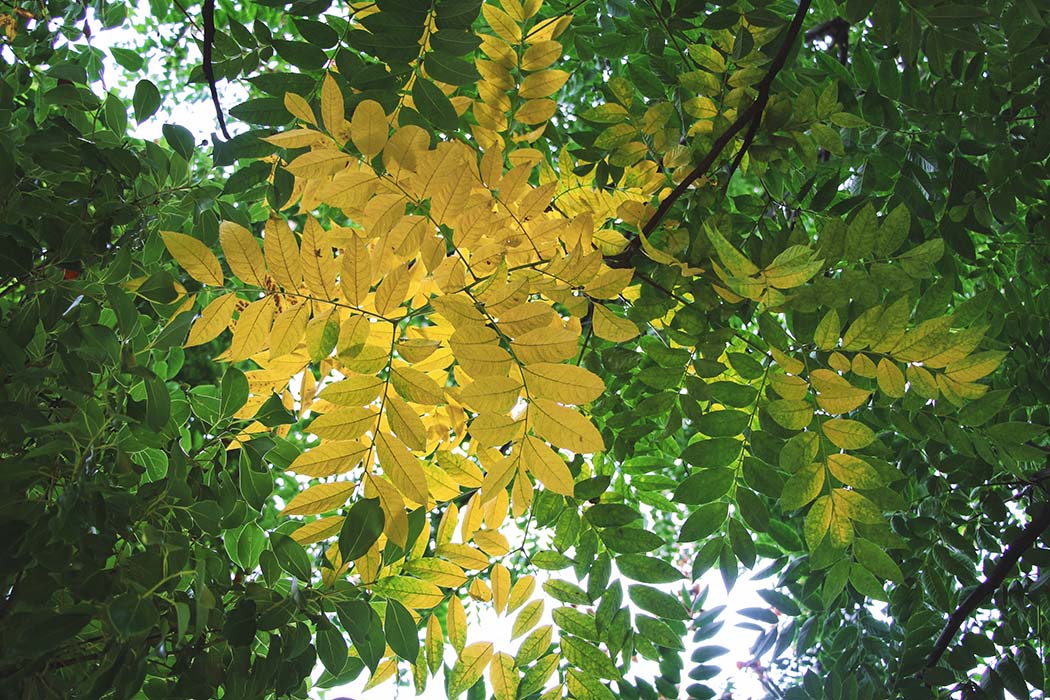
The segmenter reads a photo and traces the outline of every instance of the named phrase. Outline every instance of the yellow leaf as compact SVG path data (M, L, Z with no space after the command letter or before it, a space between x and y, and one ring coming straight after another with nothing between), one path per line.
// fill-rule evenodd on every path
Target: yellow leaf
M486 376L507 376L512 362L510 354L499 345L499 337L492 329L482 326L465 326L459 328L449 339L449 344L457 360L466 372L473 377Z
M425 451L427 446L427 434L426 427L416 411L411 408L405 401L395 394L391 393L386 396L386 416L395 433L410 449L418 451ZM420 503L425 505L425 501Z
M433 459L439 467L452 477L459 485L468 488L477 488L482 484L483 475L479 467L468 459L460 455L447 451L438 451L433 455Z
M500 652L493 657L489 669L489 680L496 700L512 700L516 698L519 679L518 671L515 666L514 658L505 653Z
M302 279L301 262L298 243L287 222L282 219L271 217L265 225L264 252L268 268L274 279L288 292L297 292Z
M618 343L630 340L638 336L638 329L634 322L616 315L600 304L593 304L593 312L592 325L595 335L603 339Z
M321 478L345 473L357 467L361 462L368 450L367 446L356 440L333 440L324 442L300 455L288 466L288 470L300 475Z
M424 647L428 670L434 675L441 666L443 661L444 637L439 620L436 615L432 615L428 618Z
M510 589L510 573L508 569L501 564L495 564L490 574L490 579L493 596L494 607L497 614L501 613L506 606Z
M363 303L369 292L372 280L371 259L365 244L364 239L356 234L352 234L340 257L342 274L340 279L341 291L349 303L354 306L359 306Z
M705 222L704 227L715 252L733 277L743 278L755 275L759 272L758 267L734 247L713 227Z
M897 365L897 364L884 357L879 362L877 366L876 375L879 388L885 394L890 397L897 398L904 395L906 387L904 375Z
M341 380L330 384L321 391L319 398L338 405L347 406L360 406L368 404L376 399L385 383L382 379L369 375L353 375Z
M356 487L352 482L334 482L317 484L297 494L281 512L281 515L307 515L318 514L333 510L345 504Z
M451 543L438 546L435 551L436 555L459 565L468 570L481 570L487 568L489 564L489 558L484 554L475 548L462 544Z
M834 477L844 484L859 489L874 489L884 485L884 481L873 467L865 461L853 455L839 453L828 455L828 469Z
M522 69L530 72L540 70L548 67L558 60L563 55L563 48L561 43L551 40L536 43L529 47L522 56L521 65Z
M316 120L312 109L303 97L294 93L286 93L284 96L284 105L288 112L300 120L316 126Z
M542 328L529 331L518 336L511 344L514 355L520 363L527 364L535 362L557 362L574 357L577 351L579 340L579 333L571 327L564 327L559 323L552 327Z
M502 557L509 553L510 549L508 539L496 530L478 530L473 535L473 540L483 552L494 557Z
M482 676L493 655L493 645L489 642L476 642L464 648L449 673L448 684L448 698L455 698L475 684ZM488 4L483 7L492 7Z
M896 359L908 362L920 362L932 357L941 352L951 344L949 338L948 332L951 322L951 316L943 316L925 321L915 328L907 332L889 353Z
M292 539L304 546L325 540L339 533L345 516L327 516L303 524L300 528L291 533Z
M862 353L858 353L853 359L851 365L851 371L859 376L871 379L877 377L877 369L875 363L866 355Z
M522 466L531 474L543 483L546 488L556 493L567 496L573 495L574 485L574 480L564 460L542 441L533 436L527 436L522 444Z
M337 355L344 361L356 357L364 350L369 338L372 325L364 315L353 315L344 321L339 328L339 334L336 345Z
M490 588L479 578L475 578L471 582L468 588L468 593L472 599L482 602L487 602L491 600L492 594Z
M521 382L509 377L492 376L481 377L463 387L459 394L459 400L474 411L480 413L506 413L516 404L520 396L522 386Z
M526 101L517 110L514 115L515 120L524 124L540 124L549 120L554 114L557 108L557 104L554 100L546 99L536 99Z
M469 430L470 438L480 447L494 447L519 439L525 430L525 422L502 414L484 413L479 415L470 423Z
M861 449L872 443L875 438L874 432L867 426L857 421L836 418L825 421L822 426L823 432L833 444L841 449Z
M535 577L531 575L525 575L518 579L511 587L507 603L507 613L513 612L526 602L532 595L535 589Z
M516 44L520 43L522 36L520 25L508 14L494 5L486 2L482 7L482 14L485 20L496 34L511 44Z
M542 599L538 599L531 601L525 605L517 616L512 626L511 635L511 639L515 639L533 628L540 620L542 616L544 608L544 603Z
M361 690L366 691L383 684L396 675L398 662L396 657L392 656L383 660L369 678Z
M353 160L350 156L333 147L320 147L305 153L297 157L285 166L286 170L298 178L327 178L346 169Z
M461 653L466 643L467 635L467 624L464 606L458 597L454 596L449 601L446 622L449 640L453 648L457 653Z
M200 316L194 323L190 330L184 347L190 347L203 344L212 340L228 327L237 304L237 296L233 293L228 293L214 299L202 310Z
M535 399L531 401L529 417L537 434L560 448L567 449L577 453L590 453L599 452L604 449L604 442L601 435L591 422L579 412L545 399Z
M511 337L517 337L527 332L542 328L549 327L555 319L555 311L549 306L539 302L527 302L502 311L498 315L498 325L500 330Z
M821 408L832 414L843 414L853 410L865 403L870 395L869 391L855 387L838 374L826 369L815 369L810 374L810 380L817 393L817 401Z
M958 382L972 382L984 377L998 368L1007 353L1003 351L987 351L974 354L949 364L944 371L949 378Z
M519 452L503 457L494 463L486 474L481 486L482 502L490 501L506 488L515 475L520 457Z
M276 316L270 334L270 359L281 357L294 351L302 341L305 335L310 315L310 309L309 304L303 303L282 312Z
M337 409L319 416L311 422L307 430L325 440L353 440L364 435L367 431L375 428L377 412L374 408L350 407Z
M768 376L770 384L776 393L785 399L798 401L803 399L809 394L809 385L802 378L784 374L772 373Z
M382 160L387 173L393 178L398 179L402 177L405 171L412 172L416 171L418 154L428 151L431 137L427 131L417 125L405 125L396 130L383 150Z
M921 396L928 399L936 399L939 394L939 389L935 378L928 370L921 366L915 365L909 365L907 368L907 381L910 387L912 388Z
M523 99L545 98L554 93L563 86L569 77L569 73L556 69L550 69L531 74L522 81L519 87L518 94Z
M422 372L407 366L393 367L391 374L391 382L398 394L407 401L421 404L436 405L445 403L444 390L432 379Z
M467 577L462 568L453 563L430 557L415 559L405 562L404 571L426 581L445 588L457 588L467 581Z
M169 252L179 265L194 279L204 284L220 287L224 284L224 275L218 259L204 243L192 236L176 232L162 231L161 236L163 241Z
M301 258L304 278L307 287L313 295L322 299L334 299L336 295L336 281L339 271L330 246L326 240L327 234L317 221L312 217L307 217L303 232L300 254Z
M273 319L274 301L272 297L267 296L248 305L240 314L233 331L232 341L228 352L231 360L236 362L246 359L264 348L268 340Z
M546 399L560 403L580 405L588 403L599 397L606 388L602 379L587 369L573 365L546 363L533 363L523 367L522 372L529 396Z
M543 0L523 0L522 5L523 19L530 19L541 9Z
M409 526L403 498L390 482L383 478L374 477L366 471L366 485L365 496L369 498L378 498L384 515L384 521L383 530L387 538L399 546L403 547L407 544L408 530ZM368 464L366 469L372 465Z
M351 138L354 144L369 160L382 151L388 140L389 126L385 112L380 104L373 100L364 100L357 105L351 118Z
M266 267L262 253L254 236L245 228L232 222L225 221L220 224L219 230L220 242L228 264L235 275L244 282L261 288L265 286Z
M322 84L321 101L321 113L324 125L327 131L341 143L346 140L341 135L343 131L343 123L345 119L344 106L344 100L338 85L330 73L326 73Z
M822 350L829 350L835 347L838 343L841 330L841 325L837 311L834 309L830 309L817 325L814 334L814 341L817 347Z
M293 149L309 147L326 141L326 137L321 133L311 129L304 129L294 129L265 137L261 140L281 148Z
M381 467L401 494L421 506L427 506L428 498L425 474L418 459L400 439L381 431L376 437L375 443Z
M402 576L390 576L379 579L372 584L373 593L397 600L409 608L418 609L429 609L441 603L445 597L436 585L410 577Z
M405 300L411 278L410 274L406 265L390 271L379 284L375 293L375 306L378 313L383 316L393 316Z
M806 516L804 523L804 536L808 548L811 552L818 546L829 528L833 514L832 500L830 496L822 495L814 502Z

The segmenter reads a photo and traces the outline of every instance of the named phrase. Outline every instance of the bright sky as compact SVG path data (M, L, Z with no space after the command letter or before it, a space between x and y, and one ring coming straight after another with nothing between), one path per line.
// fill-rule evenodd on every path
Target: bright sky
M737 663L751 660L749 650L756 638L756 632L738 626L754 622L736 612L747 607L770 607L755 593L758 589L772 586L771 578L761 582L751 581L744 570L730 594L726 592L717 568L702 577L699 584L710 589L706 609L725 604L726 610L721 617L724 625L717 635L701 644L723 646L730 650L727 654L707 663L722 664L723 674L707 683L720 692L732 684L733 700L756 700L765 697L765 692L752 672L737 668ZM210 99L195 102L164 103L158 113L142 124L135 127L133 117L129 129L135 137L160 140L163 123L175 123L190 129L199 145L219 129ZM473 605L468 602L467 607L471 627L469 641L492 641L498 651L513 653L519 641L510 641L510 627L514 617L496 617L488 605ZM343 696L370 698L414 697L412 686L398 688L386 683L365 693L361 691L365 677L354 684L328 691L315 690L314 697L319 699ZM105 72L106 78L115 77L125 71L109 57L107 49L112 46L133 48L138 36L132 31L114 29L96 33L92 44L106 53ZM247 91L241 86L222 83L219 89L224 111L247 98ZM640 659L632 668L632 674L652 682L659 673L656 663ZM695 665L688 658L695 645L687 637L687 649L683 654L681 697L686 697L685 688L691 683L686 674ZM440 675L429 680L427 691L421 697L425 699L444 700L443 681ZM158 75L163 68L161 57L152 54L148 60L145 77ZM560 603L547 598L542 624L551 624L551 611ZM120 93L130 107L132 86ZM451 649L446 649L446 661L449 666L456 660ZM243 126L230 119L231 133L243 130ZM759 560L754 570L762 570L769 562ZM538 571L538 584L547 579L546 572ZM402 677L410 680L406 665L402 664ZM191 60L199 60L195 46L191 49ZM107 85L117 83L115 79L107 79ZM505 532L512 541L516 533Z

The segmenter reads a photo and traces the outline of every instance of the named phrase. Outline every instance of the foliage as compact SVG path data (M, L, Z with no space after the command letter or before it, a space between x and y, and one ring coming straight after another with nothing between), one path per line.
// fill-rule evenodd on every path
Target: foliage
M1033 3L902 6L892 2L636 3L443 0L432 3L261 2L217 13L213 73L218 80L245 77L255 93L229 115L256 128L214 145L211 167L237 165L222 187L203 179L208 165L182 127L165 127L166 148L125 137L126 105L90 91L99 57L22 14L7 23L15 64L5 64L4 158L13 163L5 233L5 407L26 429L5 434L5 619L0 674L40 697L71 688L95 697L306 696L316 658L325 666L321 688L369 674L368 688L408 672L418 692L442 674L449 697L714 697L717 615L693 581L715 567L728 588L749 568L770 607L747 610L758 636L751 664L775 698L996 697L1045 692L1046 485L1047 351L1045 116L1046 12ZM466 624L470 607L506 615L521 646L499 649ZM132 106L140 122L158 109L160 90L138 82ZM56 25L74 34L81 5L52 3ZM653 681L633 677L638 656L660 662ZM221 368L183 363L205 344ZM124 20L114 3L101 16L114 25ZM681 659L691 632L689 681Z

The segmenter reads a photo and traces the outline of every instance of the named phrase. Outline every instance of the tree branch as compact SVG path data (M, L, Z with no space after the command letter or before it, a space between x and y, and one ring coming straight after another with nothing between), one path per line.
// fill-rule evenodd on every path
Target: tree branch
M802 23L811 5L811 0L801 0L797 10L787 30L783 41L766 74L758 85L758 94L752 104L740 114L727 130L716 139L711 149L704 158L668 196L661 202L657 210L643 228L642 233L647 236L653 232L670 209L695 181L705 175L723 151L740 131L753 122L752 131L756 131L769 97L772 85L777 75L783 68L800 32ZM742 157L742 153L750 144L750 140L745 136L745 142L737 158L737 163ZM753 140L753 132L749 134Z
M934 667L950 645L955 635L963 624L973 613L1004 581L1014 566L1023 555L1050 526L1050 504L1044 503L1039 506L1041 510L1025 527L1017 538L1007 547L1002 556L986 579L970 593L952 614L937 639L926 663L924 670Z
M203 39L203 51L202 70L209 86L212 100L222 134L229 141L231 137L227 129L218 94L212 61L212 51L215 34L214 13L215 0L204 0L202 7Z

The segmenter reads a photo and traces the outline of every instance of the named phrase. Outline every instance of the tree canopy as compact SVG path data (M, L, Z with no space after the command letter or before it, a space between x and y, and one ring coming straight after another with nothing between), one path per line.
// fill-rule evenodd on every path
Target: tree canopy
M14 698L306 698L361 678L482 700L717 697L720 611L694 581L715 569L726 588L749 576L768 606L746 610L756 641L750 663L772 699L1044 697L1050 641L1049 296L1050 10L1037 2L518 0L163 2L13 0L0 3L0 435L0 685ZM136 138L134 128L188 99L213 103L215 124L165 125L157 142ZM507 621L516 642L495 646L475 620L482 609ZM119 27L122 46L99 39Z

